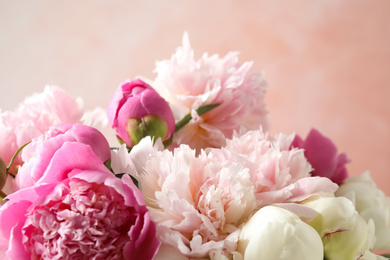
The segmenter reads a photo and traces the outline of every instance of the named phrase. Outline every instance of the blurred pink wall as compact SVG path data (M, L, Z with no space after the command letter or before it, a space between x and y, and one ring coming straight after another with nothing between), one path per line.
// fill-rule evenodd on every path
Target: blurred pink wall
M213 1L151 0L143 1L89 1L0 1L0 109L5 110L12 109L27 95L42 91L46 84L59 85L75 97L82 96L88 109L97 106L106 107L113 92L119 83L126 79L141 75L153 78L155 60L168 59L179 45L184 31L188 31L197 58L204 53L225 55L229 51L241 51L240 61L254 60L255 68L266 71L269 87L266 100L272 125L271 132L297 133L304 136L313 126L335 141L340 151L347 153L352 160L348 167L352 175L362 174L365 170L370 170L379 187L390 194L390 1L337 0L241 1L223 0Z

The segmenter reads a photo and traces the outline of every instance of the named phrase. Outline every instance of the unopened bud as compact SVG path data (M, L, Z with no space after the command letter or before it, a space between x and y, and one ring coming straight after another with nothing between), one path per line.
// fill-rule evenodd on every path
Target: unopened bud
M161 137L163 142L169 139L175 130L175 120L171 109L169 105L151 86L139 79L128 81L121 84L114 94L107 111L109 122L114 129L120 142L124 142L128 147L132 147L140 141L144 136L151 136L155 138Z

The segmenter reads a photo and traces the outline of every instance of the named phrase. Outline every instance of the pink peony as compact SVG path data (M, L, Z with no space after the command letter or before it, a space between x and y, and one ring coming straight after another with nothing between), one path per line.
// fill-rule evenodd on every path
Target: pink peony
M151 140L144 139L141 143L133 148L130 154L137 169L142 169L137 176L140 186L153 221L158 222L157 233L164 246L174 248L178 251L175 255L180 254L192 258L204 258L209 257L213 260L215 255L223 255L227 256L234 253L240 231L239 226L249 218L256 207L254 187L250 179L248 170L238 163L234 164L224 161L218 161L203 152L197 157L195 151L184 144L172 152L167 150L161 151L149 149L153 146ZM135 158L145 158L139 161Z
M339 154L335 145L330 139L324 136L318 131L316 129L312 129L304 141L298 136L296 136L291 145L292 147L301 148L305 150L304 154L314 169L312 172L312 176L317 176L326 177L330 179L334 182L340 185L348 176L348 173L345 164L350 161L345 153Z
M68 142L52 157L51 166L47 168L45 182L38 183L33 186L18 191L8 196L8 201L0 209L0 255L7 259L152 259L158 249L160 243L156 237L156 226L150 219L149 213L144 203L142 195L127 174L120 180L106 168L88 145L78 143Z
M211 149L210 154L217 157L221 160L240 163L249 169L250 176L255 188L256 198L260 207L280 203L294 203L302 201L315 194L332 194L337 190L337 186L326 178L311 177L310 173L312 169L306 158L302 149L290 149L291 143L294 137L281 134L271 137L266 134L265 135L261 129L256 131L250 131L240 136L236 135L230 140L228 140L226 146L221 149ZM290 211L294 209L288 205Z
M205 53L201 59L196 61L188 39L188 35L186 33L183 38L183 46L179 47L171 59L158 62L156 68L157 76L154 82L154 87L175 109L175 119L180 120L186 113L191 113L193 120L174 135L174 144L187 144L193 148L199 149L209 147L220 147L225 145L226 138L232 138L233 132L243 128L247 130L258 129L261 124L264 129L268 129L264 99L266 84L262 75L252 71L252 62L247 62L243 64L238 63L237 53L229 53L221 59L217 55L209 56ZM201 116L197 114L196 110L203 105L222 103L219 106Z
M50 182L48 181L52 176L48 173L52 173L53 168L58 167L52 162L58 159L56 158L62 158L64 159L69 157L68 153L72 153L72 150L70 150L68 144L73 143L73 147L79 147L81 144L88 145L99 160L97 163L103 163L110 159L110 148L108 143L104 136L96 129L88 126L76 124L63 124L53 126L43 135L37 138L33 139L31 143L24 148L22 152L22 159L25 163L19 170L15 180L15 189L21 189L29 187L39 182L41 183ZM85 164L82 157L78 160L71 163L80 165ZM59 173L54 174L59 175Z
M273 138L267 136L260 130L248 132L240 136L234 136L232 140L228 140L226 147L203 150L197 155L195 150L185 145L180 146L172 151L165 150L161 151L161 143L154 150L151 139L144 139L132 149L130 156L137 172L140 187L150 211L152 219L158 223L158 235L164 246L176 248L181 254L191 258L209 257L216 260L218 255L228 257L239 254L236 250L237 242L241 227L256 210L267 205L278 205L296 213L307 219L313 218L314 214L312 210L307 209L297 203L302 201L314 195L327 195L335 192L338 186L326 178L314 177L310 176L311 167L304 156L301 149L289 149L293 136L280 135Z
M139 79L131 81L126 81L119 86L110 102L107 112L110 124L116 132L119 139L131 147L138 143L144 136L161 137L164 141L170 138L175 129L175 123L173 115L168 103L150 86Z
M60 88L53 86L47 86L42 93L36 94L26 98L23 103L19 104L14 111L5 111L0 114L0 157L8 164L18 148L47 131L51 125L66 123L80 123L87 122L92 125L98 123L95 119L102 121L104 126L104 119L100 118L102 114L97 111L93 113L85 114L82 108L82 99L75 100L70 95ZM11 170L15 174L18 168L23 163L18 156Z

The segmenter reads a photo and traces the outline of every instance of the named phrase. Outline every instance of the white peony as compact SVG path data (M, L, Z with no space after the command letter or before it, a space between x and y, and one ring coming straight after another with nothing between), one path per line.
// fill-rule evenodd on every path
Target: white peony
M356 209L359 213L367 222L371 219L374 221L375 227L375 232L376 240L372 248L373 249L390 249L390 198L385 196L385 195L382 191L378 189L371 177L369 172L365 172L364 174L347 178L335 194L338 196L343 196L352 200L355 204Z
M312 226L318 233L322 239L324 246L324 251L325 259L330 260L356 260L363 256L369 248L374 236L374 227L372 221L366 222L358 213L355 209L353 203L349 200L343 197L333 198L335 197L322 197L312 201L304 202L303 205L310 207L320 213L311 221L308 224Z
M323 260L323 247L321 239L316 231L297 216L289 211L275 206L265 206L255 213L243 227L239 239L237 251L243 255L245 260L273 259L306 260Z

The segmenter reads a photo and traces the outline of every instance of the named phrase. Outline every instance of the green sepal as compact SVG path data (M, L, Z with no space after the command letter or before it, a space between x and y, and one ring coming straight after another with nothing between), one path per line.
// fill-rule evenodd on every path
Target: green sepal
M127 122L126 128L131 140L133 146L139 143L145 136L150 136L156 139L160 138L165 139L167 135L168 131L168 126L164 119L156 115L147 115L141 118L130 118Z

